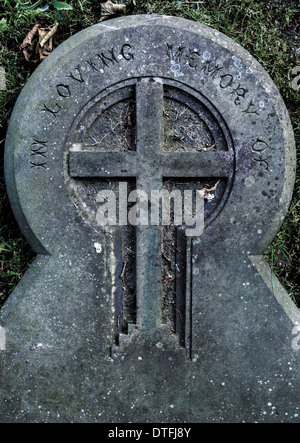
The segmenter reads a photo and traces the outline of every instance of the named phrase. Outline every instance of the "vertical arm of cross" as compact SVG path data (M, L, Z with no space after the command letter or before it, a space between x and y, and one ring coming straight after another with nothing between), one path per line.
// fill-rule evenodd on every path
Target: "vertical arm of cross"
M162 186L162 169L161 160L163 132L162 126L163 116L163 84L152 79L144 79L137 83L136 97L137 107L137 154L138 159L137 176L137 189L144 189L150 196L151 190L160 190ZM161 292L161 226L152 226L149 222L147 226L137 225L137 325L146 333L161 326L161 313L162 309Z

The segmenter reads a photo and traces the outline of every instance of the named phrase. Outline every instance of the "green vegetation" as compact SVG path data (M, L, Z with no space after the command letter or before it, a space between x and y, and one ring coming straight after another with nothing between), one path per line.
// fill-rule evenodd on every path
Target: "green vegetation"
M36 68L37 64L26 62L20 47L26 35L37 23L46 28L53 27L58 20L60 25L54 37L54 45L56 46L80 30L100 21L101 7L99 0L69 0L62 2L55 0L40 0L36 2L28 0L0 0L0 66L5 67L7 89L0 92L0 306L4 302L34 258L34 254L23 238L16 225L8 203L3 177L3 156L5 136L10 115L17 97L28 78ZM300 159L300 91L293 90L291 86L293 68L300 64L300 59L297 55L297 50L300 46L299 18L300 5L299 0L223 0L179 1L137 0L133 14L154 13L185 17L213 27L229 36L248 50L264 67L280 90L290 114L295 133L298 153ZM300 274L300 179L299 160L296 184L292 205L281 230L266 253L266 258L294 301L300 306L299 278Z

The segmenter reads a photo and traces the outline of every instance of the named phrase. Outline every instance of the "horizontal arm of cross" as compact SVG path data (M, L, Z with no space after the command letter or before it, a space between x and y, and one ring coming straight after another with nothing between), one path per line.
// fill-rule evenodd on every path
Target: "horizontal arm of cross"
M159 163L161 167L163 177L195 177L211 178L216 177L229 177L232 166L232 158L230 153L226 151L221 151L217 152L182 152L162 153L153 160L153 163ZM69 154L69 168L70 176L74 178L102 178L113 177L117 178L132 177L137 177L139 174L138 169L138 158L136 152L117 152L71 151Z
M232 159L230 154L226 151L222 151L218 152L196 152L164 153L162 154L163 174L164 177L176 177L181 178L185 177L194 178L209 178L217 177L215 178L227 177L230 175L230 171L232 167Z
M124 177L136 177L137 173L137 159L136 152L110 152L78 151L78 152L69 152L69 172L71 177L76 178L85 178Z

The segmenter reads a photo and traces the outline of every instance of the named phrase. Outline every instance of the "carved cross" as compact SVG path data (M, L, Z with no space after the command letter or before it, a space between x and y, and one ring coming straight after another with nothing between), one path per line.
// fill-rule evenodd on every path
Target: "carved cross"
M135 152L115 152L69 151L69 168L70 176L74 178L123 178L136 177L137 189L142 189L147 191L156 190L161 190L163 178L212 178L229 177L232 166L232 154L228 151L202 152L163 152L163 112L164 86L161 79L153 78L144 78L136 82L137 147ZM161 245L162 239L161 226L144 226L138 225L136 229L137 241L136 264L137 324L142 334L161 327L162 306L161 299Z

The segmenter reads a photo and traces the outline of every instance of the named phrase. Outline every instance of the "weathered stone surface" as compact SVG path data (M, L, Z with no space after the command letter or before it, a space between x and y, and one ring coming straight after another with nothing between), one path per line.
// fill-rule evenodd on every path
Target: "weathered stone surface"
M6 88L6 75L5 70L1 65L0 68L0 90L5 90Z
M295 146L290 121L280 94L265 71L249 53L221 33L193 22L169 17L137 16L118 19L89 28L65 42L42 63L23 90L13 113L6 143L6 178L12 206L22 230L38 254L33 270L28 271L1 311L0 324L5 331L6 351L0 352L0 422L241 422L297 422L299 411L300 366L297 340L299 313L261 256L278 231L289 206L295 175ZM96 220L98 191L107 189L124 192L118 182L126 182L129 190L135 188L135 179L138 188L148 191L171 187L199 189L215 187L214 197L205 202L206 228L202 236L182 239L181 235L153 226L127 226L100 227ZM169 250L184 277L166 283L168 271L162 268L161 240L169 242ZM173 237L182 250L172 248Z

